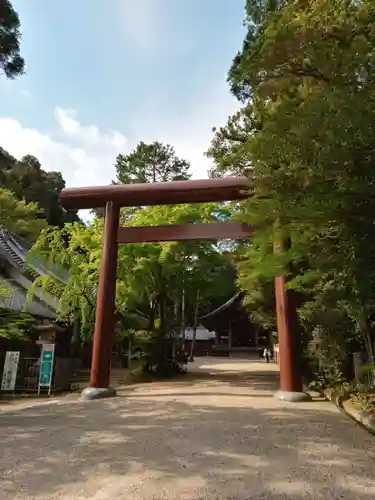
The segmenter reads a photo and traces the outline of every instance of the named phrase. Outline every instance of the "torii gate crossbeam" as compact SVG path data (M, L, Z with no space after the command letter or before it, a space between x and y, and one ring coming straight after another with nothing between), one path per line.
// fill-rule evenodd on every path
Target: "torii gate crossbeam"
M93 349L90 386L82 392L82 399L94 399L113 396L117 393L110 386L110 363L111 351L114 338L115 316L115 299L118 245L123 243L243 238L251 236L252 228L234 221L221 223L168 225L151 227L119 227L120 207L178 204L191 203L216 202L245 199L249 196L250 182L246 177L227 177L227 178L181 181L147 184L114 185L101 187L69 188L63 189L60 194L61 203L65 208L84 209L105 207L105 214L95 327L93 339ZM280 352L280 390L277 395L283 399L291 401L303 401L308 397L303 391L300 373L292 319L295 309L290 302L285 284L285 277L276 277L275 282L278 333Z

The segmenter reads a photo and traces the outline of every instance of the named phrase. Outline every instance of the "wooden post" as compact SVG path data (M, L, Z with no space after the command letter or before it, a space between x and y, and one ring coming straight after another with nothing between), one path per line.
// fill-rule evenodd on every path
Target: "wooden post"
M291 318L293 305L290 301L289 291L286 288L286 276L276 276L275 281L276 307L277 317L277 324L279 347L281 355L280 360L280 390L288 392L302 392L302 380L299 371L299 361L295 343L295 336L293 330L293 318Z
M276 395L281 399L292 402L305 401L310 399L309 395L303 392L302 376L300 370L300 355L298 343L298 334L296 330L296 321L297 317L296 310L296 306L292 300L293 292L289 291L286 286L288 276L277 276L275 279L275 287L277 326L279 348L280 380L280 389ZM281 251L286 247L285 242L275 242L274 251Z
M82 392L83 399L94 399L112 396L116 394L114 390L109 387L110 379L110 371L111 351L114 338L115 316L115 305L117 262L117 235L119 223L119 207L112 202L107 202L105 212L104 227L102 241L102 250L98 290L96 316L93 344L92 363L90 381L90 386Z
M232 348L232 325L233 324L229 323L228 330L228 346L229 352Z

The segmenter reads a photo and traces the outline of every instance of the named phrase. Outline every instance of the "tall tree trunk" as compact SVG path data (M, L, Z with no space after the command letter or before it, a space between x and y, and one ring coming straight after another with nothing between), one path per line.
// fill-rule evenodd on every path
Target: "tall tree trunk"
M164 293L160 293L159 300L159 308L160 328L160 332L162 337L164 338L164 337L167 332L166 310L165 296Z
M182 290L181 309L181 336L184 340L185 338L185 296L185 290L184 285Z
M149 330L153 332L155 328L155 307L154 302L155 301L151 300L149 305L150 309L149 314Z
M193 332L191 346L189 358L189 361L192 362L194 361L194 353L196 337L196 333L198 324L198 315L199 307L200 295L200 291L198 287L197 292L195 306L194 319Z
M180 302L179 297L175 299L174 304L174 310L173 321L176 326L177 330L180 323Z

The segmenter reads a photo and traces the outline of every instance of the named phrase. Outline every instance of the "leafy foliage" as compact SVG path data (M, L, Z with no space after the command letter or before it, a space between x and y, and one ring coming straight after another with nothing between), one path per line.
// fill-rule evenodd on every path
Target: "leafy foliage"
M134 151L127 155L118 154L115 165L117 177L116 182L124 184L165 182L175 180L186 180L190 178L189 170L190 166L186 160L178 158L173 147L169 145L164 145L157 141L150 144L140 142L137 146Z
M95 221L92 225L86 228L82 223L76 223L66 224L65 228L48 228L42 232L29 254L30 264L35 258L42 260L48 269L54 272L47 276L41 276L35 280L29 292L29 299L33 298L38 287L49 293L58 300L58 308L57 313L60 320L70 324L79 323L83 339L91 338L95 317L96 292L98 284L101 237L101 221Z
M28 339L33 332L35 324L35 320L32 315L25 312L14 311L4 307L0 307L0 338L19 340L24 340Z
M205 242L200 244L186 243L129 244L119 247L116 303L123 330L147 330L161 336L170 335L177 336L181 319L181 299L183 291L188 305L186 312L188 322L193 314L193 305L197 287L206 295L206 302L201 305L206 307L214 295L231 294L234 284L234 274L233 267L228 256L221 253L213 244ZM60 318L71 323L79 319L83 341L89 341L92 337L96 303L96 292L98 284L103 220L97 219L87 227L79 223L67 224L64 229L55 228L44 231L29 256L37 256L60 270L61 278L57 276L41 277L35 281L30 297L37 287L43 287L56 297L59 302L58 313ZM126 225L142 225L215 220L228 210L215 204L206 204L198 206L181 205L177 206L148 207L140 209L124 209L121 216ZM69 273L63 274L63 269L69 269Z
M46 221L42 218L42 213L39 207L34 203L28 203L24 201L19 201L10 190L0 188L0 226L6 227L6 229L19 235L34 240L38 237L42 229L46 227Z
M345 357L353 347L353 338L365 347L372 360L372 326L375 310L373 261L375 256L374 207L373 187L375 180L373 170L375 147L373 129L375 125L375 72L373 42L375 31L375 6L372 1L348 2L317 0L310 2L274 1L264 2L248 0L246 6L248 32L241 51L234 60L228 77L232 90L244 107L230 119L227 126L217 131L208 155L215 160L216 166L211 175L225 175L233 172L244 173L252 179L251 197L240 209L239 215L244 221L258 226L251 246L241 248L241 262L239 266L239 284L247 291L269 281L278 273L289 274L292 265L295 277L288 285L305 296L300 310L300 316L309 340L319 340L327 364L333 355L342 370ZM290 237L291 248L278 256L273 254L273 241ZM269 304L270 293L261 293L263 304ZM271 227L276 220L279 226Z
M38 160L33 156L27 155L19 160L15 159L4 150L0 150L0 182L3 187L13 192L16 197L20 200L24 199L28 202L37 203L41 211L41 217L45 218L49 225L61 226L66 222L78 221L77 211L68 211L64 210L60 203L59 198L60 191L65 187L65 182L60 172L47 172L43 170Z
M177 156L173 147L169 144L165 145L157 141L148 144L141 141L131 153L126 155L120 154L117 156L115 164L116 174L116 180L112 183L119 184L151 183L181 180L188 180L191 176L189 172L190 165L186 160L182 159ZM100 218L104 216L103 208L97 208L92 210L93 215Z
M20 28L20 23L18 15L9 0L2 0L0 4L0 67L6 77L12 79L20 75L24 72L25 61L20 54L20 41L21 37Z

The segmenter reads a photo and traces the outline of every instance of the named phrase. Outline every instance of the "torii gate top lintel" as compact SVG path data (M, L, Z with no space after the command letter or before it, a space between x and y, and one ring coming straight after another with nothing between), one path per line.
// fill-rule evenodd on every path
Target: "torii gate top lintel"
M189 203L217 202L243 199L247 197L250 186L249 178L243 177L233 177L194 180L118 185L95 187L69 188L63 189L60 194L60 201L65 208L78 209L86 209L104 207L108 202L112 202L119 207L180 204Z

